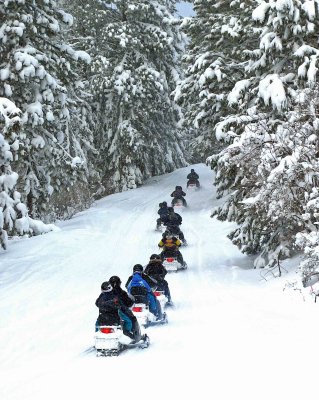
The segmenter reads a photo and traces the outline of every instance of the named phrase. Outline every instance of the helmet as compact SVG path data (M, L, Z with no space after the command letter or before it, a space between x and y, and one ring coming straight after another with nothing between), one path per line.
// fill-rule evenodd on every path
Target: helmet
M121 281L119 277L117 276L112 276L109 280L109 282L114 289L115 286L119 286L121 285Z
M167 206L167 202L165 201L163 202L162 203L163 206Z
M160 260L161 262L161 256L157 254L153 254L150 256L150 260Z
M162 207L163 203L159 203L159 207Z
M163 236L164 239L168 238L172 238L173 236L173 234L169 231L165 231L167 232L164 232L162 236Z
M107 282L103 282L101 285L101 290L103 290L105 292L111 292L113 288L112 287L112 286L109 281L105 281Z
M133 271L134 272L143 272L143 266L140 264L136 264L135 266L134 264Z
M194 172L194 169L191 169L191 172Z

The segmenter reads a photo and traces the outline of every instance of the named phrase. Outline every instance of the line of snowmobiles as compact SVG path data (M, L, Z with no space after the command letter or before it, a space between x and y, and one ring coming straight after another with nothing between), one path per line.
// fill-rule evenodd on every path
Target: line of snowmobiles
M163 264L168 272L176 272L187 269L187 262L180 262L173 250L170 254L167 250L163 260ZM163 235L171 235L178 239L182 242L182 246L187 246L187 243L180 229L179 225L171 225L161 221L161 224L156 226L155 230L158 231L163 232ZM173 197L171 204L174 210L184 209L187 205L186 201L183 196L178 197ZM199 188L199 182L191 182L190 184L188 180L188 187L194 188L190 185L194 185L195 189ZM177 185L175 191L178 187L182 192L182 187Z
M98 326L94 338L94 347L97 356L117 356L125 350L135 348L144 349L150 345L150 340L148 336L145 332L145 328L155 325L167 324L168 320L165 310L168 304L168 299L165 295L161 287L158 286L153 288L153 292L160 307L162 317L158 318L150 311L147 299L145 295L134 294L135 301L131 309L138 322L136 325L139 331L134 340L123 333L122 325L110 326ZM180 263L174 251L170 253L168 251L163 258L163 264L168 272L176 272L187 269L186 262ZM173 198L172 203L172 207L179 209L184 208L187 204L184 198ZM177 226L168 226L164 232L171 234L180 240L180 228ZM197 182L188 182L187 189L196 190L200 187ZM163 231L162 225L158 230ZM183 245L186 245L186 241L183 242Z

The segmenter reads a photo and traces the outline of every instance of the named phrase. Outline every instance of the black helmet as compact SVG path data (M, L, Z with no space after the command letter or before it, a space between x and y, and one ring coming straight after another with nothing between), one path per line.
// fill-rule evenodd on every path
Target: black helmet
M163 236L164 240L166 238L172 238L173 236L173 234L169 231L165 231L167 232L164 232L162 236Z
M109 281L105 281L107 282L103 282L101 285L101 290L105 291L103 292L108 292L112 291L113 287L112 289L112 286Z
M140 264L136 264L135 266L134 264L133 271L134 272L143 272L143 266Z
M159 207L162 207L163 203L159 203Z
M191 172L194 172L194 169L191 169Z
M163 206L167 206L167 202L165 201L163 202L162 203Z
M153 254L150 256L150 260L161 260L161 256L157 254Z
M113 276L109 279L109 283L110 283L114 289L115 286L119 286L121 285L121 281L119 277L117 276Z

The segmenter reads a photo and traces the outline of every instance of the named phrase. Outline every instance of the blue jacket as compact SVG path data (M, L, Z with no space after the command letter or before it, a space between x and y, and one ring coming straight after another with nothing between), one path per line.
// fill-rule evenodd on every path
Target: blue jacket
M127 288L130 293L131 288L134 287L138 286L139 287L144 287L147 289L148 293L153 293L151 288L147 282L142 278L141 273L137 272L134 272L131 280L127 287Z

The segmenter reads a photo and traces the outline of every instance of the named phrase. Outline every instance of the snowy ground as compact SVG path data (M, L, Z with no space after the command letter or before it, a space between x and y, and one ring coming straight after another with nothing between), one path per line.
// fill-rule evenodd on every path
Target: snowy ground
M316 389L318 352L317 348L319 304L310 299L305 301L297 291L283 290L285 282L296 278L293 271L279 279L263 280L257 270L251 270L252 260L240 253L226 237L231 225L210 219L210 211L215 200L211 170L203 165L196 165L195 170L199 173L202 189L197 192L187 193L189 208L182 212L183 222L182 228L190 245L181 251L190 268L186 271L169 275L168 280L176 307L168 310L169 325L147 328L152 345L146 350L128 350L116 358L97 358L92 354L83 354L92 345L97 311L94 303L100 292L100 283L116 273L125 282L135 263L146 264L150 255L156 252L160 234L154 231L158 202L168 200L176 184L184 187L189 167L152 179L142 188L110 196L98 202L90 209L77 215L71 220L59 224L60 230L42 236L12 242L7 252L0 254L0 344L0 400L39 400L111 398L125 399L129 396L174 399L293 399L316 398Z

